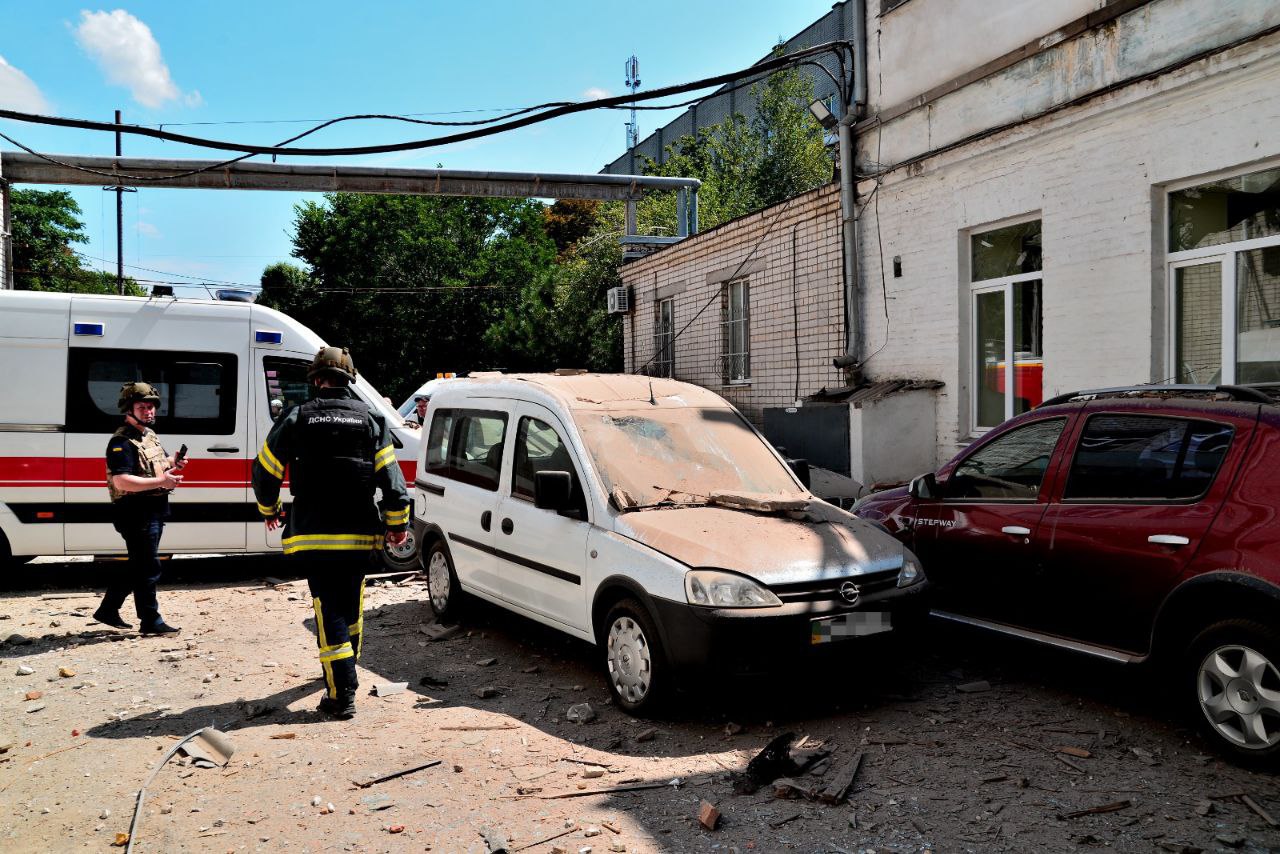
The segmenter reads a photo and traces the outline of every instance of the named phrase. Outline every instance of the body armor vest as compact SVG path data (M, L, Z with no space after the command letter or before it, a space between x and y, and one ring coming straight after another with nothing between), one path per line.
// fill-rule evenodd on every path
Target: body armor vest
M295 498L342 497L360 495L372 496L374 491L373 464L375 440L369 427L368 406L360 401L348 398L317 398L302 404L299 408L295 439L296 451L289 468L290 490Z
M140 471L137 474L142 477L156 477L169 470L167 457L156 433L148 428L138 440L129 437L129 426L122 426L112 436L127 441L135 447ZM172 490L159 488L138 492L127 493L116 488L114 484L112 475L107 473L107 482L110 498L113 503L128 495L168 495Z

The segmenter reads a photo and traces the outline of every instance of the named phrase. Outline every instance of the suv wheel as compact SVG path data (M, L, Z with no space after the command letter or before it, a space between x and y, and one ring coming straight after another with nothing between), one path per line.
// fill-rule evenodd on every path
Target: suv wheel
M465 595L460 587L447 546L441 541L435 541L427 552L423 564L426 575L428 596L433 610L439 619L444 620L456 618L462 608Z
M665 656L655 628L645 608L635 599L623 599L611 608L606 619L602 643L608 686L616 704L629 714L638 715L649 714L659 708L665 696L670 678Z
M1280 645L1280 634L1264 624L1248 620L1232 620L1216 623L1205 630L1191 643L1184 678L1202 730L1221 752L1243 761L1273 762L1280 753Z

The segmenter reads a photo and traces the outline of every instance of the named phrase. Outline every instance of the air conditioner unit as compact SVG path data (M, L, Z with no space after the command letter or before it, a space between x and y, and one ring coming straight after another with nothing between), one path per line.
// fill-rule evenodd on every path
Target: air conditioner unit
M607 292L607 312L611 314L623 314L628 313L631 309L631 301L629 288L625 286L610 288Z

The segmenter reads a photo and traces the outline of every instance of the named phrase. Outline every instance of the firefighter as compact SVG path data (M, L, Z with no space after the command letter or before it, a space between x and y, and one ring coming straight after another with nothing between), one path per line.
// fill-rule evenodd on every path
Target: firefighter
M356 668L362 645L364 577L371 555L386 544L402 545L407 537L409 498L386 423L348 389L357 373L347 348L323 347L315 356L307 378L315 387L313 399L286 410L275 423L253 465L252 478L258 509L269 532L281 524L280 488L287 471L293 500L282 537L286 557L296 562L308 580L315 614L320 663L326 688L319 710L343 721L355 715ZM375 504L375 490L381 490L381 499Z
M168 511L168 496L182 481L183 459L168 456L152 428L161 399L155 389L145 382L130 382L122 386L117 404L126 421L110 438L106 449L107 485L111 501L114 527L123 536L129 560L109 584L99 607L93 616L96 621L118 628L131 629L118 612L131 591L142 635L176 634L181 630L166 623L159 612L156 587L162 571L158 556L158 548Z

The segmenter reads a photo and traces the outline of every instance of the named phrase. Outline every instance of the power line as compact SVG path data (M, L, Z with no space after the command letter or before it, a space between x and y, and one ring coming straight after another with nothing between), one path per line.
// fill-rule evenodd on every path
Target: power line
M123 265L131 269L189 280L194 280L192 284L204 283L229 286L250 289L259 289L260 285L252 285L238 282L218 280L210 278L154 269L131 264ZM71 250L77 255L83 258L106 264L112 263L111 261L76 250Z

